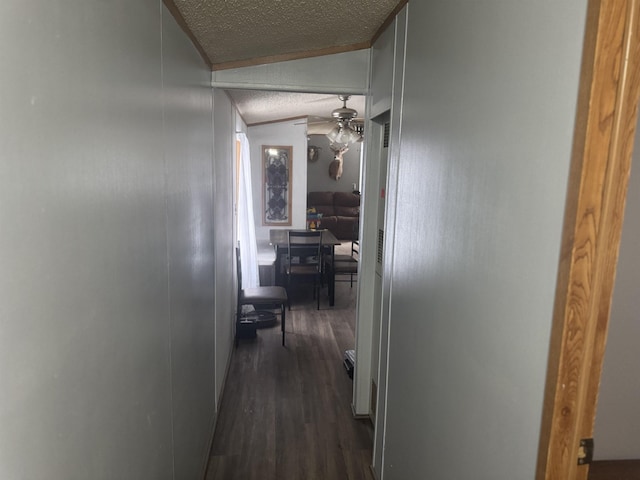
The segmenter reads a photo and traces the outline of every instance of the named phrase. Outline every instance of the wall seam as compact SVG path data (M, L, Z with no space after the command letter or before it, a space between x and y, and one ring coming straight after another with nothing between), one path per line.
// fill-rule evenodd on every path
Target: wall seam
M168 324L169 328L168 343L169 398L170 408L171 454L172 479L176 480L175 455L175 433L173 387L172 328L171 277L170 242L169 223L169 211L168 196L169 198L168 163L166 145L166 120L165 116L166 110L165 94L164 55L164 39L163 35L164 31L163 24L164 15L163 2L159 0L160 16L160 66L161 96L162 106L161 110L162 124L162 149L164 177L164 198L165 220L165 240L167 283L166 287L167 294Z
M214 367L213 374L214 408L216 420L216 424L219 410L219 403L217 361L218 322L218 280L217 276L218 248L216 236L216 216L215 201L217 192L216 177L216 154L215 147L216 143L215 126L215 88L211 87L211 123L212 129L211 133L212 137L211 148L211 161L212 187L211 191L212 195L212 229L211 233L213 242L213 288L214 306L213 310L214 332Z
M396 94L399 102L397 117L398 121L396 146L392 144L388 156L391 163L395 163L393 173L394 177L394 194L390 225L384 227L387 234L385 249L385 256L387 262L382 274L387 276L386 312L381 313L387 317L387 327L385 373L379 371L379 375L384 373L385 377L384 406L384 412L380 412L383 416L383 430L381 440L381 454L380 479L384 480L386 461L386 438L388 415L389 369L392 323L392 308L394 269L395 235L397 224L398 196L400 171L401 149L404 102L404 93L407 55L409 11L410 7L407 3L404 18L404 29L402 41L401 75L398 94L396 89L397 73L396 64L397 60L397 31L395 35L394 54L394 71L392 91L390 122L393 122ZM382 300L383 306L385 301L385 284L383 282ZM391 142L396 136L391 133Z

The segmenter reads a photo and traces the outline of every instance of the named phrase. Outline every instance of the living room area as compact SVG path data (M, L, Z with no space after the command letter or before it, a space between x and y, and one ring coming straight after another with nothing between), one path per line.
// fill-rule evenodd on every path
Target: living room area
M345 351L355 349L356 327L357 282L335 282L335 303L329 307L327 283L320 288L321 308L317 308L310 288L293 288L287 291L291 310L286 310L286 347L281 344L280 327L259 328L254 338L240 340L231 357L228 377L242 381L227 382L208 464L207 479L235 479L324 478L373 479L370 468L373 449L373 426L369 419L354 418L352 407L353 381L343 362ZM268 236L272 231L313 228L329 231L338 241L333 254L351 253L353 242L357 241L360 216L360 174L362 143L356 141L341 152L341 174L335 178L330 177L331 166L336 167L336 153L326 135L310 133L306 118L246 126L250 148L252 189L261 286L275 285L276 251ZM267 218L266 168L264 164L265 152L269 155L284 155L287 193L283 196L289 203L285 213L289 218L280 225ZM314 226L306 223L312 210L316 215Z
M341 106L338 94L312 94L289 92L266 92L230 90L229 94L242 113L250 149L252 202L260 277L260 285L266 286L275 284L275 252L270 237L270 231L277 229L304 229L310 227L308 219L314 218L311 228L327 229L341 242L336 247L338 254L351 253L352 241L358 240L360 219L360 179L363 145L362 140L339 146L331 141L326 135L336 123L328 117L332 109ZM286 205L286 221L266 219L268 187L265 183L264 153L269 147L290 148L286 153L291 157L287 166L287 183L282 200ZM364 116L365 96L355 95L349 97L348 106Z

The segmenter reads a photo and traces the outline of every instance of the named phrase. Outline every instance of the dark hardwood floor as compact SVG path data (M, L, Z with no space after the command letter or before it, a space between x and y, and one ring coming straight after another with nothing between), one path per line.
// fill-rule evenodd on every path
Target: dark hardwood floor
M593 462L589 467L589 471L588 480L640 480L640 460L603 460Z
M293 310L287 311L286 348L281 345L280 326L258 330L258 339L241 341L233 354L220 409L206 480L335 480L373 480L370 468L372 453L373 430L369 420L354 420L351 408L352 382L342 364L344 350L354 348L356 286L350 288L348 283L338 283L336 287L336 306L329 308L326 287L321 293L321 310L317 312L310 288L301 287L291 295Z

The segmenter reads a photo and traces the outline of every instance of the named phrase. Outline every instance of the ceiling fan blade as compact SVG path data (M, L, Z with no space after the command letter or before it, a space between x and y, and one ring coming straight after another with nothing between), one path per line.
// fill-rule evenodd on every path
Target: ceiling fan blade
M307 129L307 135L325 135L331 131L335 126L335 122L323 122L325 123L320 123L308 124Z
M329 117L325 117L319 116L311 115L307 117L307 124L311 124L324 123L330 122L335 123L335 119L333 119Z

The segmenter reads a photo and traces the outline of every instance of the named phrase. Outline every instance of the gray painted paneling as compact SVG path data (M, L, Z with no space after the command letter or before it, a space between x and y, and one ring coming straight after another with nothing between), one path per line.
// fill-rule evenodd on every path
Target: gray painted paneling
M210 73L202 64L201 58L169 13L163 9L163 39L164 156L167 175L166 182L169 261L172 384L175 472L175 478L199 478L206 462L215 411L215 392L214 373L215 364L213 282L213 198L211 153L213 148L212 90L209 85ZM227 362L224 357L219 364L223 369Z
M383 113L391 108L391 101L393 82L393 76L394 72L393 67L396 43L396 29L393 23L381 35L371 49L371 62L372 66L371 70L370 91L370 110L368 113L369 118L373 118Z
M215 162L214 169L215 177L214 216L216 228L214 232L215 252L216 346L216 398L220 399L233 340L236 289L233 281L235 265L233 238L234 225L233 206L233 190L235 184L233 170L235 159L235 120L231 103L227 95L222 90L214 89L214 96Z
M386 198L377 202L384 202L384 232L394 231L396 206L399 196L397 187L398 167L400 160L400 144L403 86L407 20L410 8L407 4L399 13L395 20L393 27L394 37L393 56L374 56L372 62L376 69L389 70L393 72L391 83L378 83L379 92L370 98L390 98L391 112L380 116L374 123L379 125L380 136L384 139L384 123L388 121L393 127L389 133L386 168L381 158L379 176L386 171ZM392 271L394 236L385 234L382 268L371 272L372 277L373 303L380 310L374 312L375 318L372 330L372 347L370 381L375 381L377 386L377 394L376 405L374 446L372 468L376 474L380 475L382 464L386 411L390 306L391 275L384 273ZM365 292L361 287L358 308L358 334L363 330L362 325L366 321L368 312L363 308ZM375 181L374 196L370 204L369 193L365 195L366 209L375 204L381 178ZM368 271L364 266L366 260L364 255L369 255L366 242L362 241L363 272ZM377 224L382 220L376 209L373 221ZM361 356L362 349L359 339L358 344L357 357ZM356 373L356 392L361 381ZM377 250L372 258L371 263L377 262ZM364 275L360 274L360 285L364 286ZM368 168L371 164L369 158L365 164ZM378 272L382 273L382 278L378 280ZM377 145L383 145L384 141L379 141ZM368 143L367 148L374 145Z
M234 69L215 71L212 76L213 86L221 88L238 88L264 90L276 90L323 93L365 94L368 89L369 59L369 49L355 51L323 56Z
M384 479L432 478L443 479L531 480L535 471L547 356L576 103L586 6L584 1L474 2L457 0L417 2L410 4L404 102L399 165L395 236L390 306L391 318Z
M211 101L207 70L184 35L172 22L158 0L100 2L79 0L41 2L9 0L0 3L0 151L0 385L0 479L150 479L193 478L202 470L207 437L211 429L213 388L212 331L213 289L211 267Z

